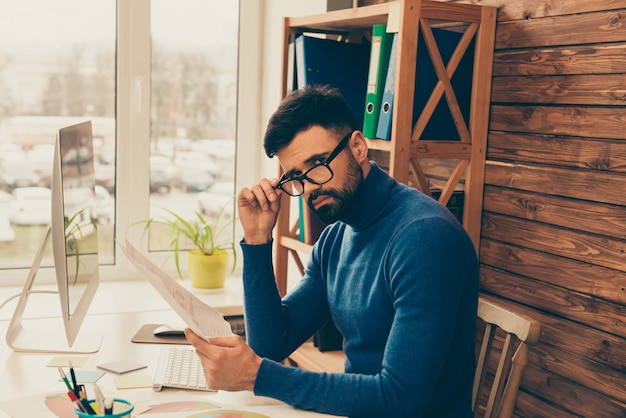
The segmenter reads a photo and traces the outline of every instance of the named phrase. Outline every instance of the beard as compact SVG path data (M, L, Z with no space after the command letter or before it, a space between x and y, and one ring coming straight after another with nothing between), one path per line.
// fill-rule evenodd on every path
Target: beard
M363 173L362 169L352 155L349 154L348 164L345 183L341 189L321 189L313 192L307 199L307 204L314 214L324 223L330 224L344 218L353 208L358 189L363 180ZM320 196L327 196L333 198L333 201L322 206L316 209L312 202Z

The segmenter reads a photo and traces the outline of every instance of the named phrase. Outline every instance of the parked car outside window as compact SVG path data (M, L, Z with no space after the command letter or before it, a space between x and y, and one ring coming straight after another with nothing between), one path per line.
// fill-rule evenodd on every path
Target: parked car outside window
M225 220L229 220L233 218L234 210L234 186L233 182L220 182L214 184L204 191L199 193L198 194L197 199L200 213L209 217L215 217L224 207L224 211L221 218Z
M95 204L93 214L93 218L100 224L107 224L113 221L114 214L114 200L110 193L107 190L107 189L99 185L95 185Z
M12 197L9 193L0 190L0 243L7 243L15 241L15 232L10 223L9 216L9 203Z
M12 199L9 206L9 218L11 223L15 225L46 225L51 223L51 190L43 187L20 187L13 190L12 195Z
M3 161L0 167L0 185L4 190L9 191L19 187L30 187L39 186L40 180L40 176L37 174L28 161Z
M177 168L171 161L169 157L162 155L150 155L150 192L159 192L164 191L168 193L175 186L177 173Z

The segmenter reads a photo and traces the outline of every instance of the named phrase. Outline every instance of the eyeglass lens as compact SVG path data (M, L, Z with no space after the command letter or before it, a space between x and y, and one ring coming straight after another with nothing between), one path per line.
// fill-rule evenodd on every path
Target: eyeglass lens
M331 180L333 176L333 173L327 165L322 164L312 167L299 178L289 180L281 184L281 189L290 195L298 196L304 193L304 185L301 179L305 179L315 184L323 184Z

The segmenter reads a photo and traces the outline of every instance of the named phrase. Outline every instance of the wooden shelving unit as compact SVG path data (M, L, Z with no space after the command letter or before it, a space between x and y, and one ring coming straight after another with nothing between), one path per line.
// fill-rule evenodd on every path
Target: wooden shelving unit
M479 249L483 186L495 31L497 8L489 6L421 0L400 0L368 6L336 11L310 16L284 19L283 59L283 97L287 94L289 37L297 33L325 33L336 37L369 34L374 24L386 23L397 27L399 38L391 141L368 139L371 158L387 169L394 178L430 194L429 171L433 161L446 161L446 177L439 199L443 204L447 203L455 189L462 187L464 191L463 225L473 241L477 253ZM275 273L279 291L284 295L287 290L288 264L290 255L302 274L304 268L299 254L310 252L310 246L299 241L296 234L297 219L291 219L289 211L282 210L276 226ZM418 37L423 37L439 80L416 123L413 125L413 108ZM465 51L472 42L474 46L472 89L468 125L464 119L451 83L451 78ZM422 138L422 132L440 100L447 100L460 140L451 141ZM434 27L447 28L464 34L446 66L442 60L432 31ZM283 195L282 207L290 207L289 196ZM315 350L305 350L308 356L315 354ZM298 364L307 363L300 356Z

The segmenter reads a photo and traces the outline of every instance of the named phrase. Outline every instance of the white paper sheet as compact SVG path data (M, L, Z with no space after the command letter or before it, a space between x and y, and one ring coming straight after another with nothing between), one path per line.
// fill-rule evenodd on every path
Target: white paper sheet
M127 240L124 245L118 242L126 256L133 264L148 280L186 324L197 334L205 337L233 335L230 324L224 319L223 314L205 303L184 287L148 258Z

